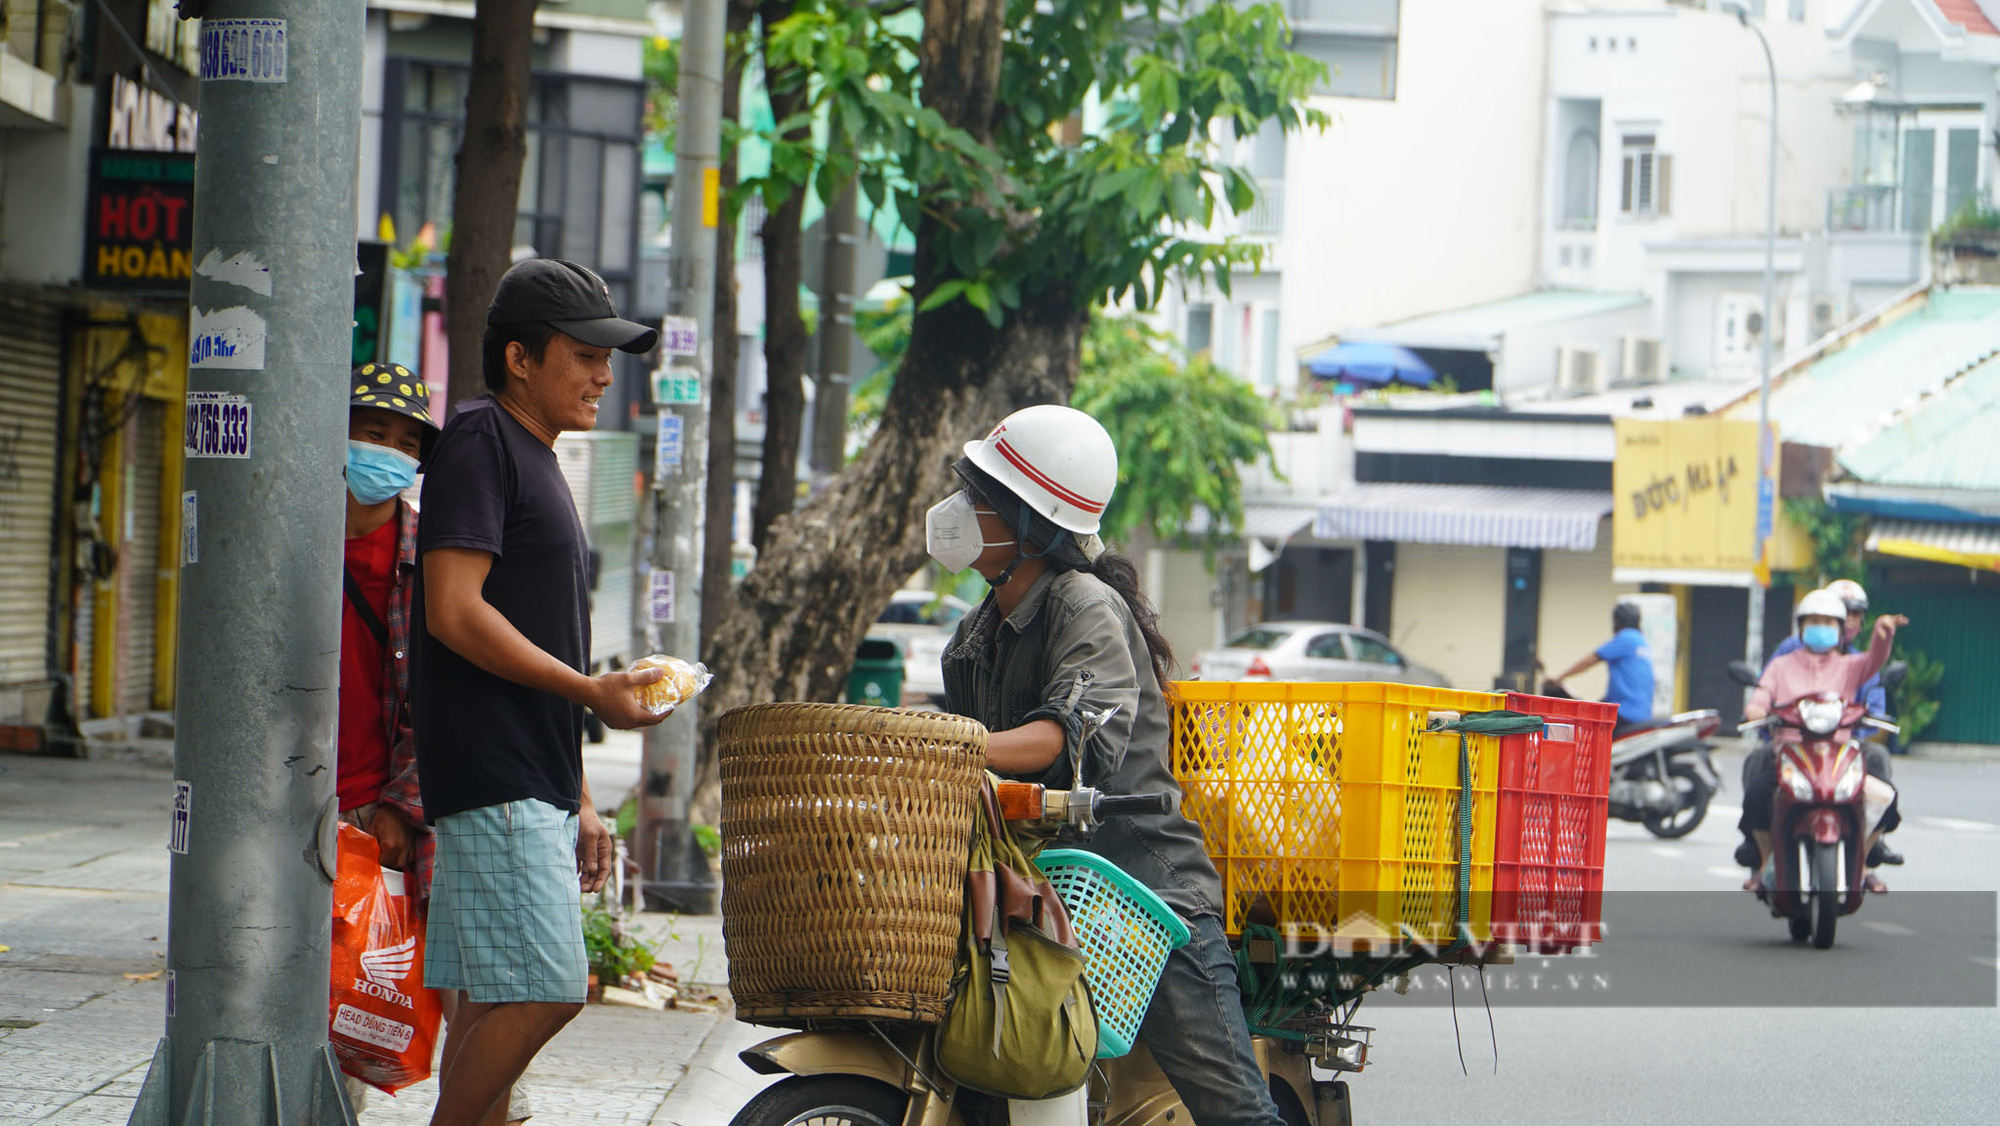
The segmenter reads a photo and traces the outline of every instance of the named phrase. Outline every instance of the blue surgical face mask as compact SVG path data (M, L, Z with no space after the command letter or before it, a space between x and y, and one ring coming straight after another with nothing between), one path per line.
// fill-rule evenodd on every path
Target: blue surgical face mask
M398 450L359 440L349 440L346 477L349 492L363 505L374 505L390 499L414 484L418 469L417 460Z
M1824 653L1832 650L1838 645L1840 637L1840 627L1826 624L1815 624L1804 627L1801 633L1801 640L1804 646L1815 653Z

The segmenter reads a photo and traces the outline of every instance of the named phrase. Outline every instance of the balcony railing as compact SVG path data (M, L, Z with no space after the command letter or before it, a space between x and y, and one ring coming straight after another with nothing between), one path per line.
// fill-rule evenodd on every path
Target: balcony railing
M1831 189L1828 194L1827 229L1831 231L1856 231L1887 232L1899 230L1899 191L1898 187L1874 185Z
M1259 178L1256 182L1256 199L1251 209L1241 215L1241 229L1244 234L1254 236L1275 236L1282 233L1285 195L1284 181L1274 178Z

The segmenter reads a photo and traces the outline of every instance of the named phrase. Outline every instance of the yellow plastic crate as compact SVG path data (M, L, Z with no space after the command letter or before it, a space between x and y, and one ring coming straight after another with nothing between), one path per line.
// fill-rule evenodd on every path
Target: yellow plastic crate
M1201 826L1225 888L1225 931L1238 936L1246 922L1272 923L1302 941L1361 947L1412 940L1444 945L1457 936L1459 735L1425 730L1434 713L1501 709L1503 695L1383 683L1188 682L1176 683L1170 766L1185 791L1184 811ZM1495 736L1470 737L1473 803L1470 923L1474 940L1489 940L1499 746Z

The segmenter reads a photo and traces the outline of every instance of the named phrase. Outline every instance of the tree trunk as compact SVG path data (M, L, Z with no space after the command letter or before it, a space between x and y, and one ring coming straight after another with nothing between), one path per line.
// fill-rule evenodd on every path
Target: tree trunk
M803 274L803 217L807 191L800 187L767 216L762 229L766 313L764 350L766 365L765 433L760 476L753 516L752 539L761 553L766 548L771 523L794 510L797 498L797 463L804 418L803 378L808 344L799 295ZM783 121L807 107L804 87L780 90L791 79L800 77L794 68L767 55L765 60L774 120ZM788 2L763 4L762 23L767 30L794 7ZM805 140L811 131L801 127L786 134L791 140Z
M472 59L462 139L456 158L451 234L447 257L445 305L449 357L448 400L453 405L487 391L482 374L481 346L485 325L485 313L501 275L509 268L516 226L520 185L526 153L526 114L535 0L478 0L472 25Z
M949 469L963 442L980 436L1010 411L1035 403L1065 401L1074 385L1088 312L1062 279L1029 288L997 330L961 300L918 315L875 438L853 463L806 506L773 522L756 566L731 602L704 657L717 678L704 697L701 780L694 794L694 819L713 824L719 802L715 749L715 720L736 706L776 700L828 700L838 696L857 645L880 608L925 558L923 512L953 487ZM921 63L925 104L982 140L990 136L1001 58L1005 0L927 0ZM948 274L936 251L939 221L928 214L917 231L916 296L918 303Z
M738 312L734 252L738 223L725 212L717 229L714 315L711 330L712 364L709 406L709 439L705 501L706 519L704 531L701 652L707 653L733 594L729 579L732 557L736 447L737 373L739 363ZM722 87L722 121L734 121L739 114L746 55L740 45L754 15L754 5L734 0L727 9L727 56ZM737 183L737 159L733 148L725 152L720 167L720 193L725 199Z

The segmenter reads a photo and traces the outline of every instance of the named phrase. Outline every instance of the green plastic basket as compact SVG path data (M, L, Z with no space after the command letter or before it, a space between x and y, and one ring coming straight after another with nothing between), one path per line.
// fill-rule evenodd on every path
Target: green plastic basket
M1047 849L1035 859L1063 901L1085 960L1085 974L1099 1022L1099 1058L1116 1058L1130 1053L1169 953L1189 942L1190 930L1165 902L1114 864L1095 853L1071 849Z

